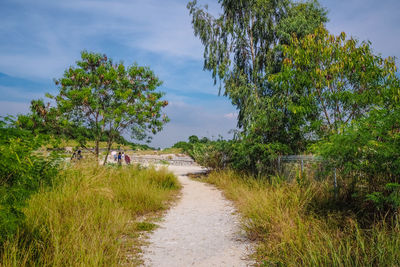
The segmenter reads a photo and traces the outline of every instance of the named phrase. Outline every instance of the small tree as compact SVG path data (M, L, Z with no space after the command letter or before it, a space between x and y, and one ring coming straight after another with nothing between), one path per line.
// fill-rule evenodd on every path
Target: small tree
M58 96L49 96L56 101L58 112L67 120L88 129L92 132L95 143L95 152L97 159L99 155L99 141L105 137L107 141L107 151L104 165L112 145L116 137L128 130L133 138L142 139L149 137L149 131L154 134L162 129L163 124L168 121L167 115L161 113L161 109L166 106L169 102L161 100L163 93L155 91L162 83L148 67L141 67L135 64L127 67L121 62L116 64L105 55L83 51L76 67L71 67L65 71L63 77L54 81L60 90Z

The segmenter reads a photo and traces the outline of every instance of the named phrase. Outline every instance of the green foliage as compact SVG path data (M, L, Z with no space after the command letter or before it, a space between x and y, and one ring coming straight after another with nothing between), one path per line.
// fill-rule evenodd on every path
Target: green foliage
M193 149L195 145L200 144L204 144L209 142L210 140L206 137L199 139L199 137L195 135L189 136L188 141L189 142L181 141L180 141L173 145L172 148L179 148L183 150L183 152L188 153L190 153Z
M284 100L276 97L280 92L276 92L268 80L270 75L280 71L282 60L281 46L289 42L290 36L294 33L301 37L311 33L322 23L327 21L325 10L319 6L318 1L306 1L299 4L289 0L270 1L266 0L236 1L223 0L219 2L222 8L222 14L218 17L214 17L205 9L198 6L196 1L189 2L188 7L193 18L192 22L195 35L199 37L204 46L204 68L211 71L214 81L220 80L224 90L224 95L228 96L239 111L238 118L238 126L243 130L242 137L250 143L260 142L264 144L273 143L289 144L293 151L299 151L305 147L300 127L301 123L284 108Z
M142 67L135 64L126 67L122 62L116 64L105 55L83 51L81 55L81 60L76 61L76 66L67 69L62 78L55 80L55 84L59 87L59 94L55 96L47 95L56 101L56 107L45 106L43 101L32 101L32 113L30 117L21 117L20 123L28 128L34 128L40 124L45 132L50 127L54 127L58 130L52 132L55 136L66 135L82 144L91 139L95 140L95 154L99 156L99 141L107 139L108 151L114 142L121 138L123 132L129 132L133 138L139 139L150 138L150 133L154 134L162 129L164 123L169 120L162 112L162 108L168 105L167 101L161 99L164 94L156 90L162 83L148 67Z
M243 172L259 175L265 175L269 173L274 173L276 168L276 160L279 155L288 153L288 147L279 143L272 143L266 144L249 142L249 139L241 140L223 140L222 138L212 141L206 138L199 139L197 138L191 137L188 142L178 142L173 147L181 148L193 158L200 165L216 170L228 168Z
M0 120L0 243L11 237L16 233L18 228L23 222L24 218L24 214L22 210L25 205L27 199L34 193L38 191L41 186L50 185L58 171L53 157L44 157L35 151L42 145L44 140L41 136L33 136L30 132L16 128L12 126L13 121L8 119L10 121Z
M193 145L187 142L183 141L180 141L176 143L171 147L174 148L179 148L183 150L183 152L187 152L191 150L193 146Z
M343 183L347 185L348 195L359 198L364 199L368 196L368 199L375 203L379 209L391 206L394 208L398 205L393 197L397 194L396 190L388 185L400 183L400 116L400 108L395 108L391 110L385 109L374 109L364 118L354 121L347 127L342 129L340 134L335 134L313 146L313 151L319 154L329 161L331 166L339 170L344 179Z
M375 192L366 195L367 200L372 201L378 210L382 210L385 211L389 210L396 211L400 208L400 184L396 183L388 183L385 187L385 192Z
M152 215L168 207L180 186L176 177L165 169L141 168L136 165L117 167L109 167L99 166L93 162L81 161L77 164L67 166L61 171L57 184L46 190L41 190L30 198L24 210L25 218L23 226L13 240L5 243L0 255L1 266L109 266L132 265L137 266L141 263L133 263L132 258L137 256L140 243L137 239L140 231L148 231L154 229L155 225L151 223Z
M399 88L399 81L395 74L397 70L393 58L384 59L380 56L374 55L368 42L359 43L353 39L346 39L346 34L342 33L338 36L332 35L322 26L313 33L301 39L294 37L289 45L284 46L284 62L281 72L269 78L277 88L277 100L283 101L283 108L296 116L301 123L297 125L304 134L316 139L339 132L341 128L348 124L353 120L361 117L372 108L378 106L385 107L388 102L387 96L391 93L391 88Z
M348 210L341 212L337 210L330 210L323 206L321 211L321 203L330 202L329 182L312 180L307 183L299 184L295 182L282 181L277 183L273 180L256 179L235 173L231 171L210 172L207 177L203 177L202 181L210 182L224 191L224 195L235 201L243 220L243 227L249 238L257 241L255 252L256 266L397 266L400 262L400 226L398 217L386 217L382 220L370 221L365 225L356 220L356 215Z

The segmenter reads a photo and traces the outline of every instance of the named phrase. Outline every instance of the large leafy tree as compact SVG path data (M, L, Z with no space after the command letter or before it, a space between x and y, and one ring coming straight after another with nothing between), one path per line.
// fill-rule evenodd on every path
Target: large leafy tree
M358 43L354 38L347 39L345 33L336 36L329 33L322 25L313 33L301 39L293 38L289 45L284 47L284 62L281 72L269 78L276 83L278 98L283 100L283 107L293 114L295 114L302 123L301 130L310 137L319 138L338 132L353 120L361 117L372 108L377 107L385 108L388 103L392 103L388 98L393 88L398 88L398 79L396 75L396 68L394 59L389 57L385 59L373 53L369 42Z
M309 34L322 23L327 21L325 10L319 6L318 1L310 1L298 3L287 0L248 0L244 1L230 0L219 0L222 10L221 16L215 17L205 8L198 6L197 1L189 2L188 7L193 18L192 22L195 35L199 37L204 46L204 69L211 71L215 82L220 81L226 95L239 110L238 126L243 129L242 135L256 137L257 141L262 143L275 142L287 142L289 138L299 134L289 132L284 129L294 128L289 125L293 122L284 111L277 114L273 101L275 93L268 80L269 75L280 71L282 60L282 44L288 44L293 33L300 37ZM260 119L266 121L260 124Z
M59 94L51 97L56 101L57 109L61 119L89 130L95 141L95 154L99 157L99 140L106 138L108 145L107 156L114 140L128 130L133 138L142 139L149 137L150 132L154 134L162 129L163 124L169 120L162 112L162 108L166 106L169 102L162 100L163 93L155 91L162 83L149 68L136 65L126 66L122 63L115 63L105 55L83 51L81 55L81 60L77 61L75 67L69 67L61 78L54 81L59 88ZM106 163L107 155L104 162Z

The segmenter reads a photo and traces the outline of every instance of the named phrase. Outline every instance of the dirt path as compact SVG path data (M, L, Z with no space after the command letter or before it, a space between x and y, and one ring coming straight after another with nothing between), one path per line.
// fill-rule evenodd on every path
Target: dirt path
M220 191L209 185L189 179L185 174L201 171L201 167L191 166L169 166L169 169L175 173L183 186L181 198L176 205L168 211L160 226L155 232L151 234L149 239L150 245L144 249L143 255L146 266L248 266L252 263L247 260L251 246L240 232L239 221L238 217L234 214L235 210L232 204L223 197Z

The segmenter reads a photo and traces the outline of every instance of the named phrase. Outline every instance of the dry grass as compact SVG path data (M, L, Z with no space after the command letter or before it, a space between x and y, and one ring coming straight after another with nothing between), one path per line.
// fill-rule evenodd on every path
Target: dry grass
M61 173L59 184L49 191L43 190L32 197L24 211L26 218L25 226L15 239L5 244L1 260L2 266L115 266L129 263L134 265L139 263L135 254L128 260L126 253L138 253L138 248L127 249L137 241L138 232L142 230L151 230L149 222L135 222L136 218L141 215L159 211L166 208L168 202L176 193L179 187L176 177L165 169L158 171L154 169L141 169L135 166L113 167L104 167L86 163L80 163L67 168Z
M183 153L182 149L178 148L165 148L167 149L159 150L138 150L133 153L136 155L157 155L174 154L183 154Z
M205 180L224 190L227 197L235 201L239 210L243 215L243 225L251 239L259 241L256 256L259 264L265 266L400 266L400 225L398 220L391 221L390 225L382 221L374 224L368 229L361 229L353 216L332 211L326 212L324 216L315 215L315 201L321 201L328 197L328 185L320 182L308 182L300 185L296 182L288 183L275 178L272 182L238 175L230 171L211 173Z
M79 145L77 141L73 140L61 140L59 144L58 145L57 143L58 147L64 147L62 148L69 147L75 147ZM111 148L113 150L128 150L132 149L132 147L128 145L124 145L115 143L114 142ZM86 147L89 148L94 148L95 146L95 141L89 141L86 143ZM104 142L99 142L99 147L100 149L104 149L108 146L107 142L106 142L102 141ZM45 149L50 148L54 148L54 147L51 143L51 142L42 148Z

